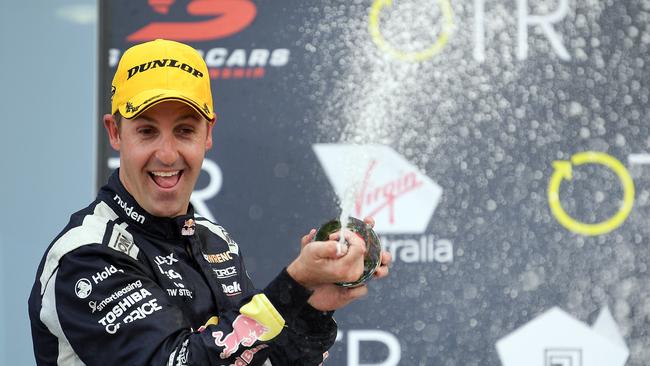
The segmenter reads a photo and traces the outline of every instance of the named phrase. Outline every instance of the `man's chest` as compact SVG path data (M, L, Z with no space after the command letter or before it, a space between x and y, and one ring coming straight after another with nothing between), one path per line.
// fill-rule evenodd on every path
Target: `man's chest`
M134 240L141 250L140 257L146 264L151 278L160 288L169 301L181 310L189 322L197 328L213 316L219 316L232 311L237 311L239 300L246 295L246 275L237 254L232 252L227 244L218 238L211 238L202 241L195 237L181 240L168 241L160 239L134 236Z

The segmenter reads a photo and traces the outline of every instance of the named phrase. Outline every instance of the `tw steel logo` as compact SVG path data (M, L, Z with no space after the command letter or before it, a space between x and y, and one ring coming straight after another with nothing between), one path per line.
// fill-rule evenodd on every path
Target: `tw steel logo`
M126 37L128 41L137 42L153 40L159 38L171 39L179 41L203 41L219 39L238 33L250 25L256 16L257 12L256 5L249 0L193 0L188 3L186 9L188 14L199 17L211 17L210 19L191 22L153 22ZM149 5L155 12L166 15L169 13L170 7L177 1L173 0L148 0Z
M424 233L442 194L442 188L388 146L374 145L316 144L314 150L336 192L343 202L353 183L358 185L353 189L354 195L353 216L359 217L372 216L376 219L376 231L383 234L409 233L416 234ZM350 172L359 176L350 178Z

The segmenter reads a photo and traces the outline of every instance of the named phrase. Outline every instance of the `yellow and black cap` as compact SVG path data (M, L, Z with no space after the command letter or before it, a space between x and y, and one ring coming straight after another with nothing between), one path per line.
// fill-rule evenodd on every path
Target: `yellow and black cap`
M216 117L213 108L210 80L205 62L198 52L190 46L170 40L157 39L152 41L136 45L124 52L118 65L112 84L112 113L119 111L122 116L128 119L133 119L148 108L161 102L172 100L183 102L193 108L210 122L214 121Z

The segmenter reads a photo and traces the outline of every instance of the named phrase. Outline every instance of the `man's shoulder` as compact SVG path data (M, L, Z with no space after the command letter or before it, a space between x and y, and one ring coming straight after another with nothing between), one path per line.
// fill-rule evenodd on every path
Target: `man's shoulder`
M78 247L89 244L100 244L106 241L104 235L109 227L114 225L118 215L104 202L100 200L96 200L88 206L72 214L67 225L52 242L46 254L48 254L53 251L60 251L64 248ZM72 250L65 250L66 252Z
M197 227L218 237L227 243L229 248L230 252L240 256L239 247L237 243L236 243L226 229L217 222L208 219L197 215L196 217L195 215Z
M59 266L63 258L72 255L89 246L93 246L108 253L122 252L137 260L138 249L133 242L132 236L126 229L126 225L117 223L118 216L104 201L96 200L88 206L72 214L67 225L54 239L44 254L37 276L37 282L40 282L42 289Z

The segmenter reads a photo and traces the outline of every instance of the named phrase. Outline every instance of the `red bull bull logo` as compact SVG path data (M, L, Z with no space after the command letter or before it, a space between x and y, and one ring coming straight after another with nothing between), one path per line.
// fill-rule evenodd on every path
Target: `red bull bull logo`
M236 352L238 351L240 345L247 347L251 346L264 334L268 331L268 329L255 320L245 315L239 315L232 324L233 331L226 335L221 331L213 332L212 335L215 339L215 344L224 348L220 355L222 359L228 358Z

